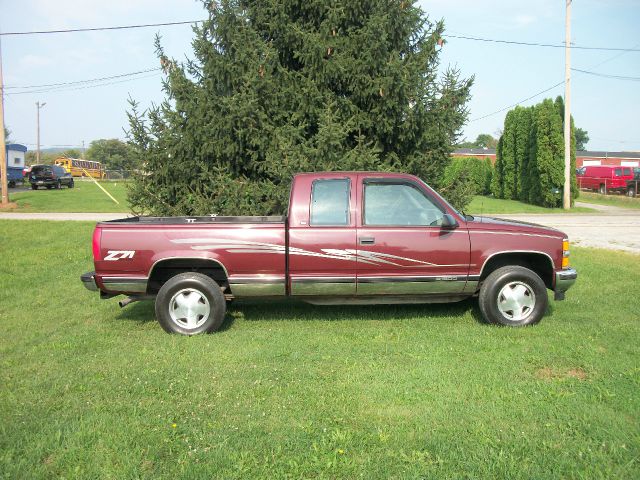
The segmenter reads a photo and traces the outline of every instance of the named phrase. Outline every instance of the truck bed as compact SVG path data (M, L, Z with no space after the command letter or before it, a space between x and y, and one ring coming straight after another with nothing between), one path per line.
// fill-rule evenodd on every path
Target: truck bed
M159 224L164 225L187 224L277 224L285 224L286 220L286 216L224 216L210 215L208 216L195 216L191 217L187 216L173 217L141 216L130 217L102 222L108 224Z

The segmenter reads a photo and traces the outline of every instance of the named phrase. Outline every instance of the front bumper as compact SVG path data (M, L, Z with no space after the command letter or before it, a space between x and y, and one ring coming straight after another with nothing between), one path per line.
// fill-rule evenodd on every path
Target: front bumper
M577 278L577 271L572 268L568 268L555 272L555 277L554 300L564 300L565 296L565 292L574 284Z
M86 288L91 291L98 291L99 289L95 281L95 273L93 270L92 272L88 272L80 276L82 282L85 287Z

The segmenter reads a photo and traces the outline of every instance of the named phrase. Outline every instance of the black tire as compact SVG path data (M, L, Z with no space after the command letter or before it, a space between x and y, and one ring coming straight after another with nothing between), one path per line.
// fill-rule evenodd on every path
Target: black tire
M46 189L50 190L52 187L52 185L46 185Z
M39 187L35 184L32 184L31 187L33 190L37 190L38 188Z
M74 188L74 182L72 179L68 186L68 188Z
M61 182L59 179L56 183L55 188L59 190L60 188L61 190Z
M479 306L483 316L487 322L508 326L518 327L536 324L541 320L545 313L548 305L547 289L541 278L534 272L525 267L517 266L505 266L494 271L483 282L479 297ZM509 309L509 298L505 297L506 292L517 292L519 303L515 304L519 310Z
M155 300L155 307L156 317L161 326L166 332L187 335L192 335L215 332L220 328L224 320L226 309L225 298L218 284L212 279L203 274L189 272L176 275L168 280L161 288ZM189 304L187 311L181 310L180 302L184 305ZM185 317L179 318L182 313L185 313ZM193 310L197 310L194 314Z
M629 186L626 193L628 197L632 197L631 198L635 197L636 193L635 191L635 187L632 185L633 186Z
M604 184L601 184L599 187L599 193L604 195L605 193L606 195L606 188Z

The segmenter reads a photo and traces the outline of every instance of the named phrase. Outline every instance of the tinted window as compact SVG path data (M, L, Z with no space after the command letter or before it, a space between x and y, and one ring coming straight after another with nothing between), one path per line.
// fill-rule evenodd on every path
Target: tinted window
M623 175L626 176L632 175L631 174L631 169L629 168L624 168L623 171Z
M367 183L364 192L364 223L368 225L389 226L420 226L441 225L444 214L440 207L436 204L414 185L402 183L395 184L385 183Z
M347 179L331 179L329 180L318 180L313 183L312 192L310 224L316 226L340 226L349 224L349 193L350 181Z
M621 176L622 174L622 169L620 168L616 168L614 171L614 175L617 177Z

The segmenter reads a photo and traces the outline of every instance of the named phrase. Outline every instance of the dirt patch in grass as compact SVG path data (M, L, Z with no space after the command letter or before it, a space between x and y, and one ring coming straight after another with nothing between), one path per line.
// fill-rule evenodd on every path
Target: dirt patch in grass
M539 369L535 372L535 376L539 379L544 380L557 380L561 379L572 378L580 380L585 380L587 376L586 372L581 368L574 368L566 370L562 369L554 369L550 367L544 367Z

